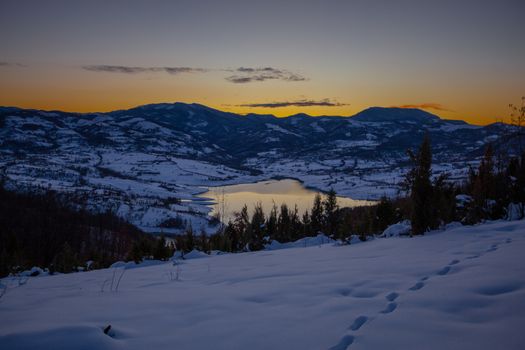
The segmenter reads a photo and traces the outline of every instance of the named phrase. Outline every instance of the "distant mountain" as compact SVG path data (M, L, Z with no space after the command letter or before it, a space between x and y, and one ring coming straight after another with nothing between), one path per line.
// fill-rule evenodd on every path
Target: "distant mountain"
M361 198L373 198L385 193L394 194L407 162L406 149L417 148L426 133L431 137L435 167L448 170L457 178L464 176L467 162L475 161L489 142L502 142L501 135L510 127L505 124L478 126L461 121L444 120L433 114L417 109L386 108L372 107L350 117L332 116L312 117L302 113L281 119L271 115L249 114L245 116L221 111L200 104L162 103L105 113L73 113L0 107L0 166L12 187L20 189L43 185L66 191L90 191L95 206L113 205L114 209L131 216L133 222L144 227L158 225L160 218L171 214L194 216L208 210L201 205L186 201L175 208L165 205L159 198L176 197L190 199L205 186L254 180L278 176L287 176L301 179L308 185L323 189L334 187L339 193ZM137 209L133 198L142 198L144 205Z
M353 116L354 120L369 122L405 122L410 121L425 124L438 123L442 120L437 116L425 111L419 109L399 108L372 107L358 113Z

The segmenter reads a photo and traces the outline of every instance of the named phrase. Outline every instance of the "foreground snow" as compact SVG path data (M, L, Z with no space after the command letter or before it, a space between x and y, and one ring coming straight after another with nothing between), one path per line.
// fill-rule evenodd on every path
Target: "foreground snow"
M170 263L126 270L117 292L110 292L113 272L118 276L125 270L119 268L72 274L31 278L21 287L5 279L12 286L0 300L0 349L147 349L166 348L191 349L388 349L521 349L525 343L525 261L525 220L510 222L497 222L471 227L458 227L442 232L434 232L423 237L378 239L367 243L340 247L329 244L318 246L209 257L185 261L177 267ZM102 329L109 324L113 327L107 336Z

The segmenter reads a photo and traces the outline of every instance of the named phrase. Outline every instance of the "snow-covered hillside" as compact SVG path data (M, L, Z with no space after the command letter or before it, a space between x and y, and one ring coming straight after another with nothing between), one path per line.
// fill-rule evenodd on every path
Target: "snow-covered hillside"
M116 112L81 114L56 111L52 112L0 107L0 176L5 176L9 188L23 190L37 186L69 192L88 198L91 205L104 210L110 209L147 231L159 232L164 221L177 218L191 220L196 229L208 226L206 205L194 197L204 187L257 181L277 177L289 177L303 180L306 186L327 190L332 187L341 195L357 199L377 199L383 194L394 195L407 166L406 149L417 147L427 132L432 140L435 169L449 171L452 180L464 178L468 168L482 152L487 142L498 142L508 125L496 124L483 127L468 124L462 121L445 120L421 110L393 108L370 108L352 117L311 117L303 114L282 118L266 115L236 115L196 104L175 103L148 105ZM172 198L183 199L180 203L173 203Z
M0 301L0 349L347 349L523 349L525 315L525 221L512 221L501 221L468 227L457 227L415 238L384 238L348 246L326 245L198 258L184 261L175 266L169 263L125 270L117 292L110 290L113 275L120 276L124 269L118 268L63 275L30 278L25 284L19 286L16 280L3 279L2 283L10 287ZM109 325L111 329L106 336L102 330Z

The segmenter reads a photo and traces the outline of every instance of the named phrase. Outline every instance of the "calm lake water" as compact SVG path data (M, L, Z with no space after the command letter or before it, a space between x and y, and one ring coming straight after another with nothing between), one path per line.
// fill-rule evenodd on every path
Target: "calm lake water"
M291 210L297 205L300 216L307 210L311 209L314 201L314 197L319 192L304 187L301 182L291 179L285 179L283 180L268 180L255 183L243 184L215 187L210 187L208 191L199 195L199 197L212 199L215 204L211 204L212 210L211 216L222 210L225 212L225 221L233 217L234 213L240 211L245 204L246 204L251 215L256 204L260 202L267 216L275 203L279 208L282 203L286 203ZM350 198L337 196L337 201L340 207L353 207L373 204L375 202L363 200L355 200Z

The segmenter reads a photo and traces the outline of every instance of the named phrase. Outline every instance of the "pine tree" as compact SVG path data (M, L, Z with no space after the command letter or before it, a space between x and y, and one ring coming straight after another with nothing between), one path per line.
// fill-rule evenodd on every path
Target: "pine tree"
M339 221L338 208L336 193L332 187L327 194L327 196L323 203L324 213L324 219L325 225L327 229L327 233L331 236L333 236L337 233Z
M274 202L272 209L266 223L266 232L267 234L272 240L276 238L277 232L278 216L277 211L277 207Z
M388 226L394 223L395 217L395 210L392 203L386 196L382 196L378 204L377 203L376 211L374 232L381 232L385 230Z
M240 238L238 232L237 232L235 224L230 220L227 225L224 232L225 237L225 241L226 251L232 252L236 252L240 250Z
M484 156L479 166L476 178L473 185L473 194L474 200L477 205L484 210L488 209L487 208L487 200L494 197L494 171L493 150L490 144L486 148Z
M288 207L284 202L281 206L280 210L280 214L278 220L278 235L277 240L282 243L291 241L290 240L290 227L291 229L290 221L291 223Z
M313 207L312 207L310 219L311 221L311 227L313 231L314 234L318 234L322 229L323 223L323 210L321 194L317 193L314 199Z
M250 228L251 226L251 233L250 250L260 250L264 247L263 245L263 241L265 233L265 217L261 202L258 202L255 206L252 218Z
M186 238L185 243L185 251L188 252L192 251L195 247L195 241L193 229L191 223L187 226L185 234Z
M431 228L431 224L433 220L431 213L432 199L431 167L432 159L430 141L427 134L425 137L419 149L418 153L414 155L413 153L409 151L410 157L414 164L413 169L407 174L406 183L410 190L411 212L411 217L412 235L418 235L422 234Z
M234 223L235 230L239 240L239 250L243 250L246 246L251 240L251 230L249 218L248 213L247 205L244 205L241 211L235 214Z
M300 238L301 238L302 232L302 226L298 212L298 208L296 204L293 211L291 211L290 218L290 228L289 237L291 241L294 241Z
M308 210L306 210L303 215L302 217L303 231L305 236L312 236L313 232L312 230L312 226L310 216Z

